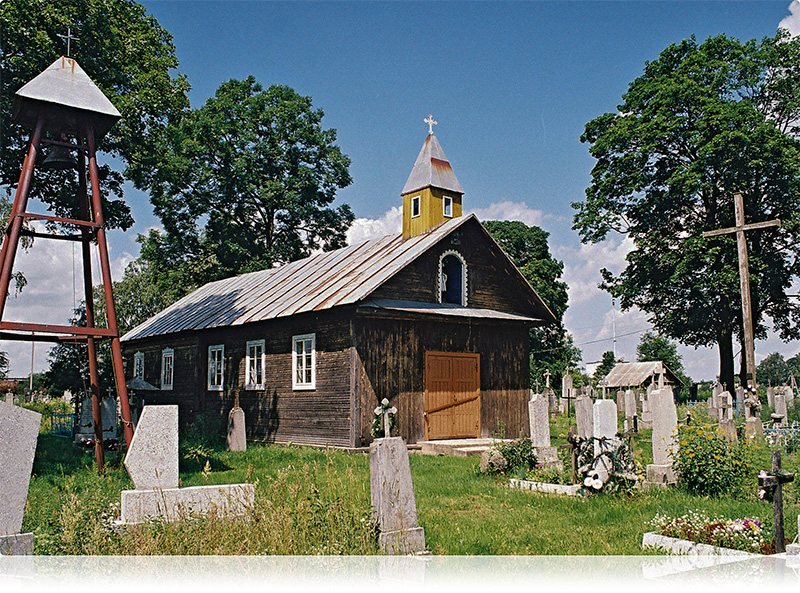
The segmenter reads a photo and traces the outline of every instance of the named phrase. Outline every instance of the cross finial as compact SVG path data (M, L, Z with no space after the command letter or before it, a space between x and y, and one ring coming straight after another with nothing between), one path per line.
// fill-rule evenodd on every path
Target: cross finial
M62 39L66 39L67 43L67 50L66 57L70 57L71 45L71 39L76 41L80 39L71 35L71 29L72 28L68 27L67 35L62 35L60 34L56 35L62 38Z
M428 118L424 119L424 123L427 123L429 126L429 135L433 135L433 125L438 125L438 122L434 120L432 114L429 114Z
M551 375L549 368L545 370L544 375L544 376L546 380L546 388L550 389L550 381Z

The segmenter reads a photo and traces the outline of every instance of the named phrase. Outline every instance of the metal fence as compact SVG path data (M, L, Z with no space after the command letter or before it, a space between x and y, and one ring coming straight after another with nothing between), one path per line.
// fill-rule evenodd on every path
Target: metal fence
M55 413L51 413L51 421L50 434L54 436L69 438L73 438L73 432L75 420L75 414L69 413Z
M780 447L787 452L793 452L800 449L800 428L796 420L791 427L783 428L764 428L764 434L765 438L770 445L774 447Z

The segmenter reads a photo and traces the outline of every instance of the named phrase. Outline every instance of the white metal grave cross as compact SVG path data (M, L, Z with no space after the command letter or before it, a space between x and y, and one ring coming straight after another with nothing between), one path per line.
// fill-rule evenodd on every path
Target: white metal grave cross
M551 374L549 370L550 369L546 369L544 373L544 375L546 382L546 388L549 389L550 387L550 382Z
M429 134L432 135L433 133L433 125L438 125L438 122L434 120L432 114L429 114L428 118L424 119L424 123L427 123L429 126Z
M71 29L72 28L68 27L67 35L56 34L60 37L67 40L67 52L66 57L70 57L71 41L74 40L76 41L80 39L71 35Z
M754 340L752 318L752 307L750 289L748 255L744 231L760 229L782 225L779 219L749 224L745 224L743 196L738 192L734 197L736 226L727 228L703 232L702 236L706 238L727 234L736 233L739 264L740 282L745 343L745 350L747 370L747 388L755 388Z

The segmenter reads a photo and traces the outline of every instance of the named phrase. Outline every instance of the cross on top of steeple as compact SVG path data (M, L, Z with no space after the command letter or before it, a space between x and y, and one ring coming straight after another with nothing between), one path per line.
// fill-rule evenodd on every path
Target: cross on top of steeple
M428 118L424 119L423 121L429 125L429 135L433 135L433 125L438 125L438 122L433 119L432 114L429 114Z
M62 38L62 39L66 39L67 43L67 50L66 57L70 57L71 45L71 41L74 40L76 41L80 39L71 35L71 29L72 28L68 27L67 35L62 35L60 34L56 35Z

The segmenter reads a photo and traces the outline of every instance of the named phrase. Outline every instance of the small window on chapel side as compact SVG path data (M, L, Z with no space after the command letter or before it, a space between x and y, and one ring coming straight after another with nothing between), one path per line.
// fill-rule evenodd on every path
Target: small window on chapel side
M421 196L413 196L411 202L412 217L419 217L421 213Z
M452 204L453 200L452 197L446 196L443 199L443 216L447 218L453 218L453 211Z

